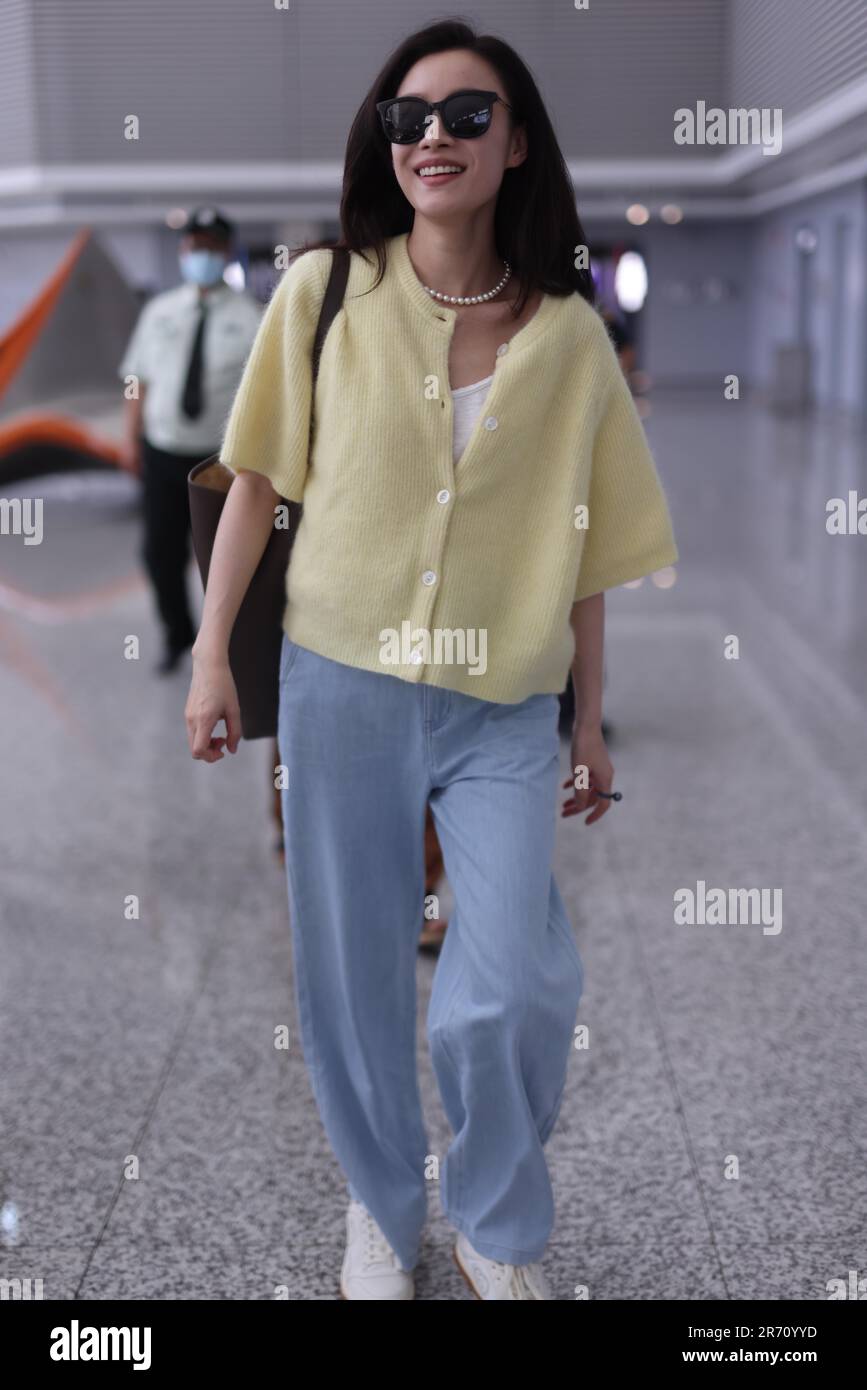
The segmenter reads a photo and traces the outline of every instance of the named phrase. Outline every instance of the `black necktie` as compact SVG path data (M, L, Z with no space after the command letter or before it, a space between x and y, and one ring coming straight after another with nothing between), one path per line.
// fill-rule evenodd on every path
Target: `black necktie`
M206 317L206 301L202 298L199 304L200 314L193 341L182 398L182 407L185 414L191 419L197 418L201 415L203 407L202 376L203 350L203 342Z

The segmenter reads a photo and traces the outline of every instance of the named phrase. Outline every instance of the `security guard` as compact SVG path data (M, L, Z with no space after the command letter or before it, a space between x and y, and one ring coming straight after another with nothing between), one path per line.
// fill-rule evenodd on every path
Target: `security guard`
M126 464L143 482L144 535L141 555L153 585L164 632L164 654L156 670L170 672L195 639L186 583L190 527L187 477L193 464L218 450L224 425L261 319L262 307L250 294L232 289L222 277L231 256L235 228L215 207L194 209L180 231L179 266L185 284L151 298L142 311L118 370L121 379L137 378L138 396L126 404Z

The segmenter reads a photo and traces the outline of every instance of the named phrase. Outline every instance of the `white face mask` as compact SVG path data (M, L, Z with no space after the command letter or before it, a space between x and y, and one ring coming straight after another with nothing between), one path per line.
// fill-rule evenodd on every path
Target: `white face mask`
M179 257L180 270L184 279L191 283L203 286L215 285L221 279L227 263L226 258L222 253L208 249L193 249L181 253Z

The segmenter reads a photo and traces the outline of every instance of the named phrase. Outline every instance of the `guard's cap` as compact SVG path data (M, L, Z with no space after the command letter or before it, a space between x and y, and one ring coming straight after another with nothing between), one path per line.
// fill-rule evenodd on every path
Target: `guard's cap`
M229 240L233 237L235 229L233 224L216 208L212 206L202 206L194 209L189 213L186 222L181 226L180 231L182 235L190 234L196 232L210 232Z

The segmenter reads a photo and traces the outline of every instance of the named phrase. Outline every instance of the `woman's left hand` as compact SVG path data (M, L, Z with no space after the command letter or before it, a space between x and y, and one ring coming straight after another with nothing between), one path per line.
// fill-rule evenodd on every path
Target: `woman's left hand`
M609 797L599 797L598 792L611 792L614 771L602 733L600 724L574 726L571 745L571 766L574 774L562 784L564 788L571 788L571 794L566 800L560 813L564 817L575 816L593 807L584 824L589 825L601 818L609 809L610 801ZM589 774L589 787L585 789L575 789L575 770L587 767Z

